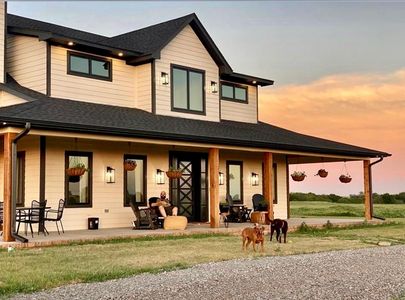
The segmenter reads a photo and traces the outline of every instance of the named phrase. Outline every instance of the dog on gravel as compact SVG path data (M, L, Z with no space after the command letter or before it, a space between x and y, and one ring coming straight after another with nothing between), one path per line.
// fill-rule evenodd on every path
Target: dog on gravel
M261 244L261 252L265 251L264 250L264 232L265 228L264 226L260 226L256 223L254 227L253 228L249 227L243 229L242 234L242 242L243 240L242 249L244 251L246 251L250 243L252 243L253 249L255 253L256 251L256 244Z
M284 235L284 243L286 243L286 239L288 228L288 222L284 220L278 219L273 219L275 220L270 220L270 241L272 241L272 238L275 230L276 234L276 239L280 244L282 235Z

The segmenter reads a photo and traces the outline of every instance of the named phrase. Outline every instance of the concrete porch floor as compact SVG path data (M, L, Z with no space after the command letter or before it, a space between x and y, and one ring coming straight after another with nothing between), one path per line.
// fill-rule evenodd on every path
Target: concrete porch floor
M184 235L199 234L222 233L239 234L243 228L254 225L251 223L229 223L229 227L225 228L223 223L220 224L220 228L210 228L208 223L189 223L186 229L182 231L176 230L166 230L162 229L150 230L133 230L129 227L123 228L116 228L93 230L79 230L71 231L67 230L59 236L57 232L51 232L46 236L35 233L33 239L29 233L27 237L29 241L28 243L12 242L8 242L0 241L0 248L4 248L9 246L17 248L34 247L39 247L66 244L74 242L81 242L112 239L119 238L132 238L156 236ZM289 226L289 232L293 231L304 222L308 225L313 226L323 226L328 220L333 224L339 226L344 226L363 223L364 219L360 218L348 218L325 217L321 218L292 218L288 220ZM377 219L370 222L382 222ZM23 231L20 231L20 234L24 235Z

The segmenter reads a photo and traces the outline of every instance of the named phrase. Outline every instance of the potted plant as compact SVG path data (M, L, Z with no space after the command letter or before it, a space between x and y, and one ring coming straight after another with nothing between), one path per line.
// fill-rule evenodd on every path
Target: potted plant
M291 175L292 179L295 181L303 181L305 179L306 175L304 171L294 171Z
M339 180L343 183L350 183L352 179L350 175L348 174L346 175L342 174L341 176L340 174Z
M124 161L124 170L127 171L134 171L136 169L137 165L136 161L127 159L127 160Z
M67 175L70 177L78 176L79 177L83 175L88 169L86 167L83 163L76 163L74 166L67 169L66 170Z
M182 169L172 167L171 166L167 172L166 170L166 176L167 174L168 178L172 179L176 179L181 178L182 174Z
M316 175L314 176L321 176L319 177L324 178L328 176L328 171L327 171L324 169L319 169Z

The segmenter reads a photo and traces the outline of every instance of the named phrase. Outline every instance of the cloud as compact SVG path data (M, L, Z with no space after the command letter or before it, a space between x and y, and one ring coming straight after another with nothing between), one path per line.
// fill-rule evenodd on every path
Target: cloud
M347 74L331 75L306 84L281 86L262 89L259 95L260 119L266 122L303 133L393 153L393 157L384 163L385 168L379 168L379 175L382 180L387 183L387 178L392 180L386 186L393 190L392 183L397 181L395 190L405 190L405 171L401 169L405 164L405 68L395 72L386 74ZM398 178L402 178L402 182L398 182Z

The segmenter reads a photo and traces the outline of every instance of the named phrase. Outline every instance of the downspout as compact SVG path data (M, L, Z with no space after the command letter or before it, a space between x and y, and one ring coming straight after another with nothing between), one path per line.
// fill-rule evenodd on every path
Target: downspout
M384 157L382 156L380 156L379 159L369 165L369 175L370 173L369 180L370 184L368 185L371 187L370 190L370 197L372 205L373 208L373 199L372 182L372 166L379 163L383 161ZM385 218L373 215L374 211L371 212L372 218L380 219L381 220L385 220Z
M12 173L12 210L11 215L12 213L11 233L12 237L21 242L26 243L28 242L28 239L17 234L15 230L16 216L17 191L17 174L16 170L17 164L17 144L18 140L19 140L28 134L31 128L31 123L27 122L25 125L25 129L22 131L13 139L12 144L12 169L11 167Z

